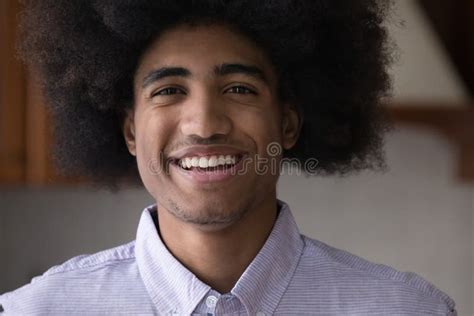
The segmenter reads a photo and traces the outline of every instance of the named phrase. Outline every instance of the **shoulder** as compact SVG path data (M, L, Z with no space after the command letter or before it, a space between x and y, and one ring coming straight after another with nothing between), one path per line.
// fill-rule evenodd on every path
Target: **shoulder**
M87 272L112 268L117 267L117 264L125 262L129 260L135 260L135 243L133 240L132 242L116 247L105 250L92 254L87 254L74 257L63 263L49 269L41 276L34 278L31 282L56 275L62 275L67 276L76 273Z
M329 291L333 290L342 296L347 295L347 300L351 296L358 295L358 301L369 303L374 303L370 300L381 302L388 300L416 309L421 308L432 311L441 315L455 315L455 302L448 295L414 272L403 272L386 265L372 262L342 249L338 249L320 241L302 235L305 246L299 265L299 273L294 276L304 283L303 278L310 276L312 284L327 284Z
M45 273L32 279L31 282L13 291L5 293L0 296L0 303L7 315L11 314L30 314L53 313L59 311L68 312L66 305L70 304L80 308L82 300L85 304L91 298L96 301L101 296L116 291L125 286L124 282L130 277L138 276L138 271L135 264L134 241L126 244L92 254L77 256L61 264L48 269Z

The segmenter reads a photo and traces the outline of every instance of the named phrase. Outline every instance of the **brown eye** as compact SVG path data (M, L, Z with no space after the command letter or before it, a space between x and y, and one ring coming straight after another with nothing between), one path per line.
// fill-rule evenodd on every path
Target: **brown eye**
M226 91L230 91L231 93L242 94L256 94L256 92L246 87L242 86L235 86L230 88Z
M152 97L157 96L164 96L178 94L186 94L181 89L174 87L169 87L160 90L153 94Z

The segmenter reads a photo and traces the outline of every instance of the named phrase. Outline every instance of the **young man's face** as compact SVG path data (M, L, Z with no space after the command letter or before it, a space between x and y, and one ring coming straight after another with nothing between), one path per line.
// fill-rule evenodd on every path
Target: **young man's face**
M277 79L274 69L263 51L244 36L222 25L191 26L183 25L164 32L147 50L141 59L134 78L135 108L126 120L124 126L124 133L130 152L136 156L141 177L146 188L159 204L184 221L200 224L219 223L224 226L236 221L248 210L256 206L275 192L278 173L262 160L257 170L255 157L280 160L281 155L274 156L267 154L267 146L275 141L288 149L296 142L297 118L294 111L286 110L277 98ZM262 172L262 165L267 165L268 171ZM194 163L201 167L189 166Z

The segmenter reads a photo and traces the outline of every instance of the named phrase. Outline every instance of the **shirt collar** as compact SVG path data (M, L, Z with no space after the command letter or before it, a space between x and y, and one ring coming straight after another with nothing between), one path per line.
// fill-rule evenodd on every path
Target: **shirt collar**
M263 312L267 315L273 314L292 278L303 250L304 243L289 207L284 201L276 200L280 211L270 234L260 251L243 273L231 291L244 305L249 315L254 315L258 312ZM154 204L145 208L142 214L138 228L136 243L136 256L139 269L144 284L160 314L176 313L182 315L190 315L211 287L200 280L171 254L164 244L159 235L152 217L158 206Z

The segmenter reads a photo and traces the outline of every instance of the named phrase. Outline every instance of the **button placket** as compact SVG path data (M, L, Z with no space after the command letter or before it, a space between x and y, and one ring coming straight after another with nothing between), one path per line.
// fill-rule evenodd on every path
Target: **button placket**
M219 299L216 295L212 295L212 294L206 298L205 303L208 310L206 315L208 316L212 316L216 314L216 306Z
M216 296L212 295L211 295L206 298L206 306L214 310L215 307L217 303L218 298Z

